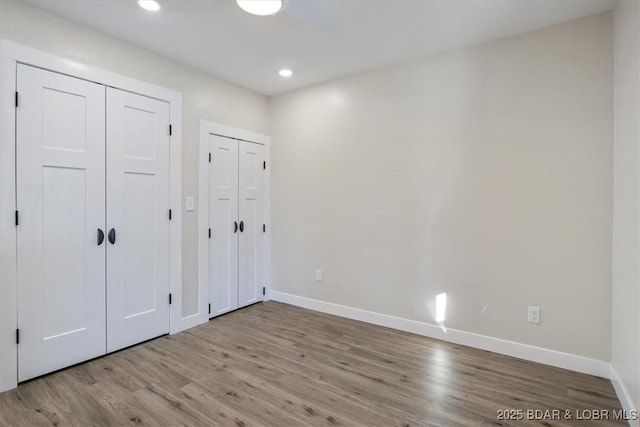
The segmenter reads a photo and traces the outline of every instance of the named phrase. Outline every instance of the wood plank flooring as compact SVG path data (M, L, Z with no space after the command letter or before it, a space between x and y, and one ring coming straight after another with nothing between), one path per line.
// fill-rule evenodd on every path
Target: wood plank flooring
M498 410L525 410L564 410L621 409L609 380L568 371L273 302L266 302L220 317L206 324L172 336L167 336L22 384L18 389L0 394L0 426L91 426L161 425L167 426L415 426L545 425L549 426L626 425L621 421L497 420Z

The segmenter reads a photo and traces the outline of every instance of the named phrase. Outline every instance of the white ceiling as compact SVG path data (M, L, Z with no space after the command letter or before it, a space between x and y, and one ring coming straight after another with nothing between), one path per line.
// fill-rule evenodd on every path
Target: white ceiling
M134 0L24 0L29 3L110 34L227 80L267 95L277 94L337 77L500 38L611 9L615 0L289 0L285 10L274 16L260 17L247 14L237 7L234 0L159 0L165 7L159 12L153 13L142 10ZM285 67L292 68L294 76L286 80L278 75L278 70Z

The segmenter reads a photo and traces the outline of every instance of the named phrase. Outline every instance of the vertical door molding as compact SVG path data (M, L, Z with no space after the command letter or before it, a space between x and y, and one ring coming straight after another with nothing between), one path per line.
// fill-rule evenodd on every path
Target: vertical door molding
M15 188L15 124L16 60L0 56L0 392L15 388L17 384L17 346L15 340L17 325L17 296L16 263Z

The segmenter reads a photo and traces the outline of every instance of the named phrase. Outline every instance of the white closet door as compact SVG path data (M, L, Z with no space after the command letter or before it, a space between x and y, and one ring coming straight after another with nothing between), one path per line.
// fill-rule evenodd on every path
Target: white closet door
M19 225L17 229L18 261L18 306L20 335L18 380L22 381L101 355L105 354L105 243L98 244L98 229L104 229L105 217L105 90L104 86L27 66L17 65L17 84L20 102L17 111L17 207L19 211Z
M169 332L169 118L169 103L111 88L107 88L107 314L107 348L110 352ZM111 244L109 233L116 238Z
M211 135L209 144L211 156L209 174L209 222L211 229L211 238L209 242L209 267L210 295L212 307L211 318L238 308L238 198L238 141L233 139Z
M263 272L263 225L264 217L263 213L264 207L264 146L250 142L240 141L239 146L239 214L242 228L239 238L239 285L238 289L239 301L239 308L263 300L262 289L264 285Z

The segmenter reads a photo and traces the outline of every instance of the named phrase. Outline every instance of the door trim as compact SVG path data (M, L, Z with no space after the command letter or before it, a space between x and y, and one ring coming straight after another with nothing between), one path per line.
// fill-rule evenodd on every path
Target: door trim
M266 226L263 257L263 267L266 292L264 297L265 301L270 299L271 291L271 203L270 199L271 193L271 137L269 136L205 120L200 120L198 167L199 172L198 186L199 190L198 197L199 201L198 212L199 217L198 232L198 275L200 300L199 301L200 312L194 320L198 324L209 320L208 308L209 298L209 263L208 248L209 242L208 231L209 205L203 201L208 200L209 188L208 163L209 156L208 135L212 134L264 145L266 166L264 181L264 219Z
M170 103L170 121L172 125L172 135L170 139L170 207L172 211L172 220L170 224L170 290L173 302L170 308L170 332L175 333L192 326L189 316L183 316L182 307L182 93L73 61L45 52L2 39L0 43L0 126L2 130L0 137L0 206L6 207L0 210L0 235L2 244L0 262L0 392L17 387L17 345L15 339L17 324L16 260L15 191L15 115L14 96L16 84L16 66L20 63L37 67L164 101Z
M15 345L17 324L17 236L15 222L16 191L15 182L15 119L15 108L12 102L16 87L16 61L9 58L0 57L0 193L0 259L0 392L17 387L17 345Z

